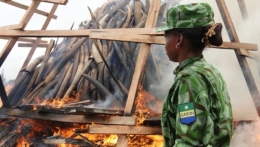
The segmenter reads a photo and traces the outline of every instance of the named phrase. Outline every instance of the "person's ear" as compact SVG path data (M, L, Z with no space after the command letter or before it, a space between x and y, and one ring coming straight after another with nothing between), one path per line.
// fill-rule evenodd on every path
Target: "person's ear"
M183 35L181 34L179 34L178 37L176 44L176 46L181 46L181 45L183 41Z

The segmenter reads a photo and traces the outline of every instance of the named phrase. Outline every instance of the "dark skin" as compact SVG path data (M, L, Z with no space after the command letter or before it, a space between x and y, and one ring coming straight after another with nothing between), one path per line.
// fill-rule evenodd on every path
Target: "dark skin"
M181 34L177 34L172 32L172 30L165 32L165 40L166 38L165 48L170 61L182 63L181 62L189 58L197 56L202 55L202 51L195 51L195 50L192 46L190 42ZM175 48L178 47L180 48Z

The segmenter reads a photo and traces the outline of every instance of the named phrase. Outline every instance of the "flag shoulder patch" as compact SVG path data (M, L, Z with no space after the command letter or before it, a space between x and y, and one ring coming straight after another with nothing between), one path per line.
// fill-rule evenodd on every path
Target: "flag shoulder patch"
M178 107L179 107L180 121L183 124L190 124L196 121L196 115L194 105L194 103L192 102L188 103L179 104Z

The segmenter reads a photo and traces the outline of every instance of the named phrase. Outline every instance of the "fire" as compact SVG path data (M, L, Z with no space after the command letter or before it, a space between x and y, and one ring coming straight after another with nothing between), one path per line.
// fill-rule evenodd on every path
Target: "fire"
M46 121L33 120L25 119L20 119L20 127L27 123L32 124L33 128L26 136L19 139L17 147L21 146L25 147L29 146L33 144L30 138L34 138L40 136L44 139L51 136L57 136L62 138L79 139L83 139L82 136L86 138L97 145L104 147L115 147L118 139L118 135L112 134L92 134L82 133L81 132L79 136L74 130L88 130L88 124L81 124L65 123ZM137 119L137 125L141 125L146 118L153 116L160 116L160 113L156 112L156 109L161 110L162 102L157 100L150 94L139 86L139 91L135 102L136 106L136 111L134 115ZM128 146L131 147L141 146L144 147L163 147L163 137L160 135L127 135L128 139ZM44 101L43 104L44 105L54 106L52 107L58 108L68 102L74 102L78 100L74 98L69 98L65 100L60 99L48 101ZM74 145L64 144L59 144L58 147L71 147ZM93 122L91 125L95 125Z
M113 147L115 146L118 138L118 135L111 134L107 135L99 134L81 134L83 135L91 141L98 145L106 147L111 147L109 146Z
M129 135L128 138L129 142L128 140L128 147L138 147L136 146L145 147L163 147L163 137L160 135L144 135L146 136L142 135Z
M15 84L10 84L6 86L5 89L7 95L10 93L14 85Z
M61 108L64 104L77 102L79 101L79 97L77 93L76 94L74 90L73 93L73 98L69 97L67 97L64 99L61 98L57 99L44 100L43 103L39 98L35 98L36 103L40 105L49 106L53 108ZM33 110L37 110L37 107L35 106L33 106Z
M76 129L80 129L84 130L88 129L88 125L86 124L82 124L62 123L58 122L42 121L38 120L22 119L19 126L22 126L27 123L31 124L34 128L24 137L20 138L17 142L18 143L17 147L26 147L31 145L33 143L29 141L31 140L29 139L34 138L37 136L42 136L43 139L52 136L60 136L61 138L82 139L81 137L74 133ZM81 133L81 135L85 137L89 140L98 145L103 146L109 147L110 146L115 146L116 142L117 142L118 136L113 134L109 135L97 134L87 134ZM74 145L63 144L59 144L58 147L71 147Z
M15 147L30 147L30 145L27 141L27 140L23 135L17 142L17 146Z
M14 85L12 84L10 84L6 86L5 89L7 95L10 93ZM2 102L0 98L0 107L2 107Z
M138 125L142 124L145 119L152 116L161 116L161 114L157 112L156 113L156 109L160 110L162 110L162 102L159 101L155 99L155 97L150 94L142 88L143 87L139 85L138 90L139 88L139 91L135 102L136 106L136 111L134 116L137 117L137 123ZM147 105L150 105L148 104L152 105L151 108L148 108ZM155 109L151 109L154 108L156 108Z
M62 106L67 103L71 103L79 101L80 100L73 98L67 97L64 99L58 99L46 100L41 104L45 105L49 105L56 108L60 108Z

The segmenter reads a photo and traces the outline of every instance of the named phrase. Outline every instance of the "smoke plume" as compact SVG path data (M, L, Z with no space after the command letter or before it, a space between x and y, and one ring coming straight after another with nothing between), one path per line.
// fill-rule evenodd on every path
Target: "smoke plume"
M258 119L252 123L246 123L242 125L241 125L235 130L231 143L230 147L259 147L260 143L260 119Z

